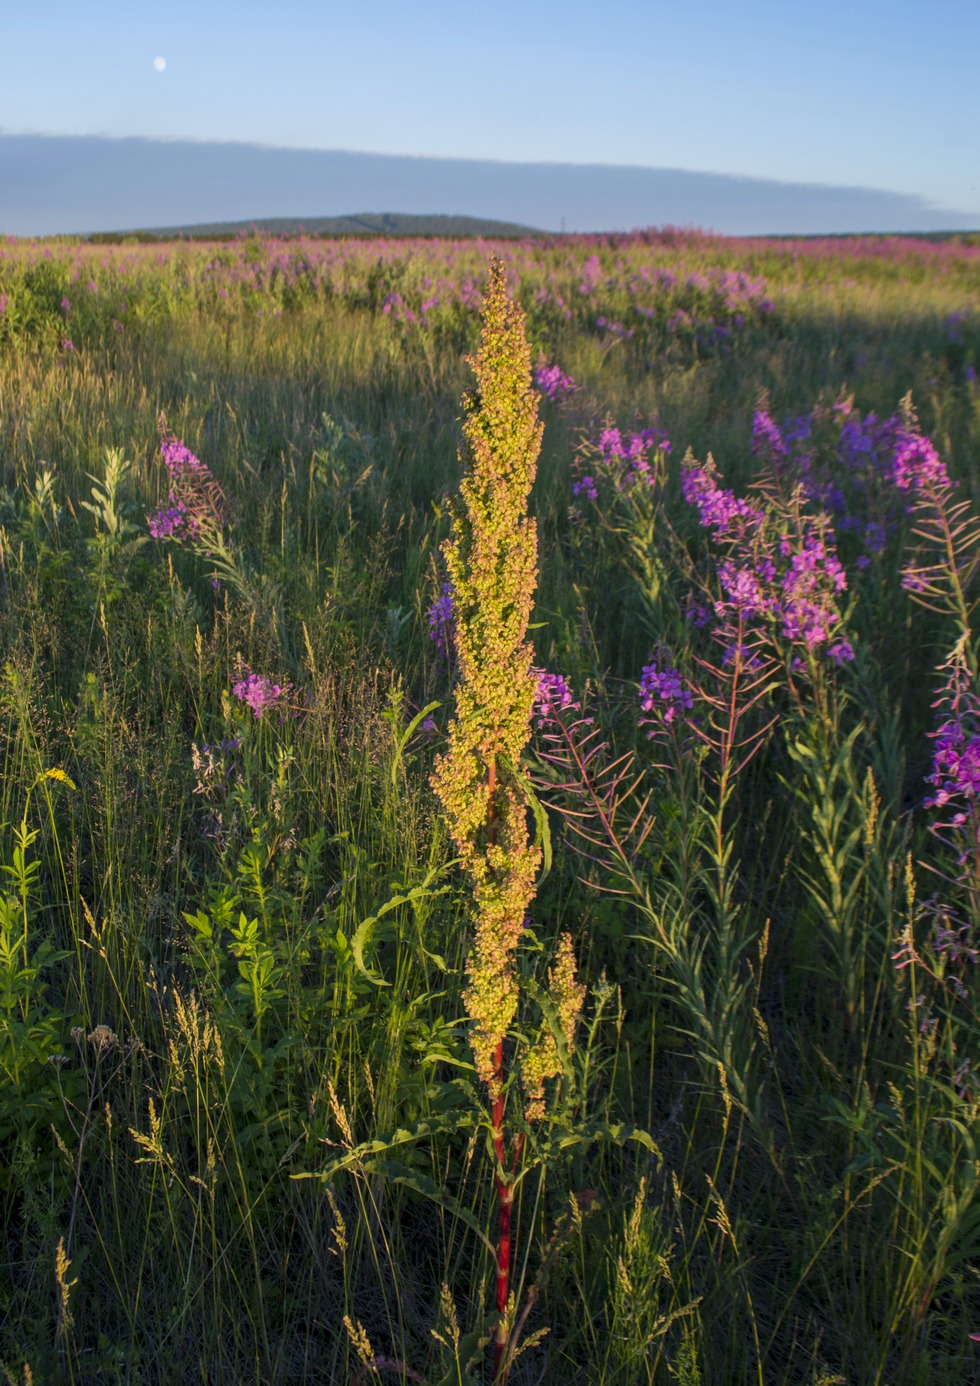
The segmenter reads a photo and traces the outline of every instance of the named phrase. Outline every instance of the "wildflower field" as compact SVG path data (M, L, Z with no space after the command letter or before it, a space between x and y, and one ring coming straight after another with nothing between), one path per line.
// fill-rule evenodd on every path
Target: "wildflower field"
M980 237L741 240L669 231L505 242L243 238L227 244L0 244L0 1207L0 1377L7 1383L423 1383L962 1386L980 1366Z

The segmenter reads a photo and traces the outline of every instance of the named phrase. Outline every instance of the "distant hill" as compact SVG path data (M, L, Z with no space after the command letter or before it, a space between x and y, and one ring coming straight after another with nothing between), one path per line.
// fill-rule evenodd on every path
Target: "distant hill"
M135 138L0 134L0 232L22 236L108 232L130 228L199 228L286 220L285 214L299 208L320 209L326 219L359 207L399 207L398 224L410 216L428 220L433 209L456 216L553 231L602 232L657 226L699 227L727 234L915 232L977 230L980 216L933 206L920 197L874 189L785 182L687 170L588 164L526 163L267 147L253 144Z
M363 213L336 217L272 218L197 224L186 226L92 233L85 238L94 243L111 243L126 239L149 241L183 238L195 240L226 240L255 231L274 236L292 236L303 234L327 237L364 236L486 238L490 239L519 238L543 233L533 228L514 223L466 216L381 213Z

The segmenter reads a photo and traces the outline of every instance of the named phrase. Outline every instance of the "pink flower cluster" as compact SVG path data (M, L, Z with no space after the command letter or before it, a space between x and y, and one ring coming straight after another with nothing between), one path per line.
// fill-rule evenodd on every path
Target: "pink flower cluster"
M952 485L946 468L929 439L907 428L901 430L896 442L890 479L899 490L919 492L927 490L946 490Z
M647 716L640 719L641 725L654 724L647 734L652 740L661 727L668 727L693 709L693 694L685 685L681 675L677 669L657 662L652 662L643 667L638 691L641 708Z
M574 699L568 684L562 675L538 669L533 671L536 678L536 687L534 705L537 726L541 728L554 721L559 713L569 710L580 711L580 703Z
M700 522L723 552L715 567L719 591L712 607L720 628L715 632L724 645L737 629L761 632L775 624L787 642L814 652L822 648L831 660L839 664L853 658L851 643L840 636L841 617L837 597L847 589L847 577L836 551L828 516L807 514L798 504L782 504L777 493L769 497L765 509L718 485L714 471L697 463L686 463L682 473L682 494L696 508Z
M167 505L159 509L148 521L151 536L157 539L192 542L219 538L227 522L227 513L220 487L207 466L194 455L181 440L164 433L161 443L161 455L170 479Z
M758 529L763 521L763 512L744 499L736 498L732 492L718 486L712 470L695 462L682 468L681 487L684 500L697 508L702 526L712 530L717 537L742 536Z
M233 685L232 692L235 697L251 709L255 718L261 718L265 712L281 703L288 689L288 685L285 687L273 684L269 679L246 669L243 678Z
M578 390L578 386L571 376L563 372L557 364L548 365L542 364L534 370L534 382L537 389L549 399L555 402L559 402L567 398Z

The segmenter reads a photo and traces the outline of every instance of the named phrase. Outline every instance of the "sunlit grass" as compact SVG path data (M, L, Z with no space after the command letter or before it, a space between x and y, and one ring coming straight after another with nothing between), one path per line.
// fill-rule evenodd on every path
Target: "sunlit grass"
M0 1362L9 1382L350 1382L359 1362L344 1316L407 1381L481 1382L479 1339L493 1330L492 1171L485 1145L457 1122L472 1060L465 1022L466 903L428 777L447 728L454 670L429 637L428 608L442 588L467 354L475 346L486 252L475 245L287 246L251 241L215 248L4 247L0 284L0 583L3 918L0 964L0 1179L5 1235L0 1287ZM975 649L974 577L966 569L966 618L917 606L900 582L917 522L898 510L881 560L858 570L855 534L838 536L850 583L840 609L857 658L774 694L778 721L744 712L759 753L724 789L706 752L671 754L638 724L640 675L662 646L695 685L706 646L684 614L692 574L710 574L711 546L679 494L680 461L689 448L742 497L760 470L751 431L761 401L778 421L852 395L856 414L892 417L909 390L922 428L975 507L980 449L980 262L977 247L777 245L681 237L505 246L534 348L583 387L572 408L544 402L545 436L532 498L541 554L533 634L538 665L565 676L609 757L631 756L648 798L642 849L617 859L609 836L585 859L533 743L534 782L549 807L555 863L535 902L526 981L542 986L555 940L568 930L588 991L575 1071L581 1121L646 1131L662 1152L604 1141L567 1148L518 1186L512 1283L529 1347L510 1373L513 1383L956 1383L973 1379L980 1313L976 1090L963 1063L978 1053L976 967L933 948L931 905L957 909L975 947L976 883L932 833L924 805L942 663L960 636ZM160 415L217 478L232 514L226 537L243 582L213 588L207 556L150 539L147 520L168 498L158 434ZM656 505L610 491L600 507L572 500L573 459L610 417L624 431L657 423L673 444ZM767 283L724 304L686 277L739 267ZM231 692L248 669L288 692L259 718ZM129 462L107 515L108 452ZM643 266L674 273L671 289L637 285ZM407 725L432 701L435 730ZM329 1183L299 1177L342 1165ZM581 292L590 256L602 267Z

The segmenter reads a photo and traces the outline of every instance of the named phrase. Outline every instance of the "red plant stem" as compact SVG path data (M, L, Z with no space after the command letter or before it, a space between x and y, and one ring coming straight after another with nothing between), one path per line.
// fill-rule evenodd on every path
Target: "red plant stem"
M495 1074L497 1092L492 1105L493 1141L498 1167L495 1176L498 1206L498 1226L496 1272L496 1304L498 1319L494 1342L493 1382L497 1384L500 1380L501 1365L507 1342L506 1314L509 1290L511 1240L510 1231L513 1200L513 1184L506 1174L505 1153L505 1139L503 1126L505 1102L503 1090L504 1066L502 1038L496 1049Z
M506 1165L504 1073L504 1046L502 1036L496 1045L494 1071L495 1095L492 1102L493 1144L498 1167L495 1173L498 1213L498 1227L496 1261L496 1304L498 1319L494 1340L493 1382L502 1386L509 1372L505 1357L508 1341L506 1312L508 1303L511 1253L511 1218L513 1202L513 1179L523 1146L523 1135L517 1137L509 1174ZM489 808L488 815L489 840L492 844L496 839L497 825L495 799L497 763L494 756L490 761L488 771Z

